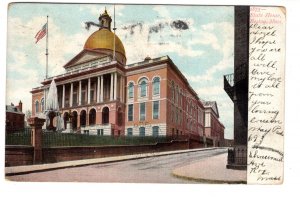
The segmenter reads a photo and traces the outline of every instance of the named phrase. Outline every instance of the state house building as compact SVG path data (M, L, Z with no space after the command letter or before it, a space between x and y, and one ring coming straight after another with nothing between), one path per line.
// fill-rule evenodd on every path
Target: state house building
M64 65L66 73L54 77L57 87L59 107L66 127L66 123L71 116L71 129L75 132L82 133L86 132L97 135L160 136L172 136L185 135L204 136L204 118L205 108L203 104L184 76L168 56L159 57L153 59L146 57L143 61L127 65L125 49L120 39L111 30L111 18L106 11L99 18L101 27L96 31L87 39L81 52ZM41 82L43 86L32 89L32 112L33 116L43 112L45 105L47 92L53 78L48 78ZM223 128L223 139L224 137L224 126Z

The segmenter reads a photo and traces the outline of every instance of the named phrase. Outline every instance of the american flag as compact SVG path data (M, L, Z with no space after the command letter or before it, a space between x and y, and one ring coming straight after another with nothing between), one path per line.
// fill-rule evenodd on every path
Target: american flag
M36 43L46 35L47 31L47 22L38 33L37 33L35 37L36 39Z

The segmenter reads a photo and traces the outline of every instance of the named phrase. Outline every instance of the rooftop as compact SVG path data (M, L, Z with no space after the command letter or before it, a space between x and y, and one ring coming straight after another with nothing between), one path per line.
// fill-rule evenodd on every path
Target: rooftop
M25 114L19 110L18 106L14 106L13 104L9 105L6 105L6 112L14 113L19 114Z

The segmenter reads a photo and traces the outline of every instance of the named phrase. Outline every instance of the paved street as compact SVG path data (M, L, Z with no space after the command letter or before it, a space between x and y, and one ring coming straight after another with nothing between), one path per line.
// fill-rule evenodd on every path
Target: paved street
M141 159L118 162L85 166L41 172L5 177L9 180L18 181L45 182L43 181L56 182L56 181L63 182L104 182L108 183L110 182L133 183L195 183L197 182L177 178L172 175L172 170L178 167L194 163L202 159L221 154L226 153L227 149L215 149L213 150L208 150L163 156L146 158Z

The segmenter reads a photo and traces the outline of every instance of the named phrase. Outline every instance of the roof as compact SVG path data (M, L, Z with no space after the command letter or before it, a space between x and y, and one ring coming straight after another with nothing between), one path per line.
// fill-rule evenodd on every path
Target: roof
M125 49L122 42L119 38L119 37L109 30L104 28L101 29L96 31L91 35L89 37L86 41L84 47L84 49L107 49L113 51L115 48L115 51L120 53L126 57ZM115 42L115 46L114 44Z
M212 108L212 109L215 113L217 116L218 118L219 116L218 110L217 103L216 101L202 101L203 104L205 108Z
M21 112L17 106L10 105L6 105L6 112L14 113L19 114L23 114L25 113Z

